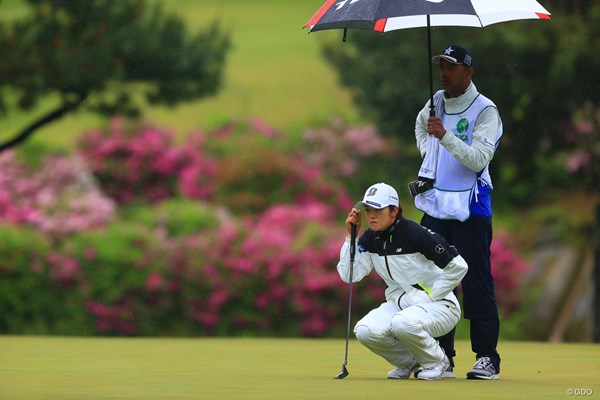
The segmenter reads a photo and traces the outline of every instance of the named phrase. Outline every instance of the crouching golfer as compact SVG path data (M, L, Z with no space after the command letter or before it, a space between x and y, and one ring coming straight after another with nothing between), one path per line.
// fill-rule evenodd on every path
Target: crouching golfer
M374 269L387 285L385 292L386 301L357 322L354 332L360 343L389 362L395 369L389 371L387 377L391 379L407 379L415 371L418 379L433 380L455 377L448 369L449 361L436 339L453 329L460 319L461 311L458 301L452 291L466 274L468 268L466 263L454 247L449 245L441 236L403 217L396 189L384 183L378 183L368 188L362 202L369 227L357 240L357 252L353 266L353 282L358 282ZM340 251L340 259L337 269L342 280L349 284L350 270L350 239L348 235ZM360 210L353 207L345 222L347 232L351 233L351 224L355 224L359 232L361 219Z

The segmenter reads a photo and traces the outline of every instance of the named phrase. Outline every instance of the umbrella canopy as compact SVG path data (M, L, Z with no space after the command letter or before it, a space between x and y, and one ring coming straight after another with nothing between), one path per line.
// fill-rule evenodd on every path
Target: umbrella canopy
M431 26L450 26L483 27L493 24L512 20L531 19L551 20L551 14L535 0L327 0L323 5L303 27L310 27L310 32L331 29L344 29L344 41L346 36L346 29L364 29L379 32L386 32L401 29L424 27L428 28L428 44L431 111L433 114L433 82L431 64Z
M550 13L535 0L328 0L304 26L310 28L310 32L328 29L341 29L352 28L372 30L379 32L386 32L399 29L432 26L454 26L483 27L493 24L512 20L531 19L551 19Z

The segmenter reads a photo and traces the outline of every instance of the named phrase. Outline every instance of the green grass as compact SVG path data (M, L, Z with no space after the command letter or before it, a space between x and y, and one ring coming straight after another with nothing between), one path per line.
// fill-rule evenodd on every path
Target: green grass
M457 341L457 379L434 382L412 380L404 381L390 381L384 378L389 367L383 360L373 355L354 340L350 342L348 370L351 374L344 380L332 379L340 372L344 354L344 340L276 339L147 339L37 337L21 337L3 336L0 340L0 399L62 399L192 399L215 400L256 399L398 399L403 398L484 399L561 399L569 397L566 390L579 388L592 389L594 398L600 394L600 346L591 344L559 344L512 342L501 342L499 349L503 357L501 381L468 381L463 377L473 361L467 341Z
M152 123L173 128L180 136L196 129L209 129L231 119L241 119L257 116L286 132L297 132L309 125L323 122L334 116L340 116L351 122L360 120L349 93L338 85L337 76L320 56L321 42L333 40L341 44L341 32L320 32L309 35L302 26L322 4L322 0L295 0L289 1L267 0L179 0L175 1L153 0L162 2L168 12L177 14L185 21L192 32L196 32L217 19L223 28L231 33L233 46L228 58L223 88L216 96L184 104L174 108L152 107L145 109L144 117ZM52 146L71 148L75 139L81 132L100 125L104 119L96 115L81 112L66 117L40 130L33 139ZM2 123L2 138L12 135L32 121L32 117L39 116L56 105L49 99L31 113L11 113ZM4 0L0 5L0 14L4 20L21 16L24 8L20 0Z

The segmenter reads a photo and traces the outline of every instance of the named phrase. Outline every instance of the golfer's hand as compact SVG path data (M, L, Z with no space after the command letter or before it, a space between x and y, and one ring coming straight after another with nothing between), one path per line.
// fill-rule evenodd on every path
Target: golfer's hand
M346 228L346 230L349 236L351 233L351 226L352 224L356 225L357 229L357 233L360 229L361 220L360 209L355 208L352 208L345 222Z
M429 117L427 122L427 126L426 128L427 132L433 135L438 139L442 139L446 132L441 120L439 118L435 117Z

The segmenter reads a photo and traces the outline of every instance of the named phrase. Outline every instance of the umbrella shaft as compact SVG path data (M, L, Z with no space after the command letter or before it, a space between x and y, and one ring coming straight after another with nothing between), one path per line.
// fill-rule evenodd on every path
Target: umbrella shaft
M433 74L431 58L432 59L431 31L430 16L428 13L427 18L427 29L428 51L429 78L430 109L430 116L435 116L434 106L433 101Z

